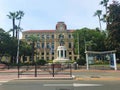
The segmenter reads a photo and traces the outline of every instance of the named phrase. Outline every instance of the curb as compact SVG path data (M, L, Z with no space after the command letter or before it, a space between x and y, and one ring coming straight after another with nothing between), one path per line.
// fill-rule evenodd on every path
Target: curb
M71 76L73 77L25 77L17 78L14 80L74 80L75 78L75 76Z
M115 78L113 77L109 78L111 77L106 78L102 77L103 78L75 78L75 80L84 80L85 81L92 80L105 81L120 81L120 78Z

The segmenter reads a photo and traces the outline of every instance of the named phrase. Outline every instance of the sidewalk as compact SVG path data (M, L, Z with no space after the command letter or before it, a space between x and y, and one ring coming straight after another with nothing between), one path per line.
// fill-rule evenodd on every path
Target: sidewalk
M113 81L118 80L120 80L120 70L116 71L112 70L83 70L85 69L77 70L72 70L73 75L72 76L71 78L70 75L55 75L53 78L52 75L37 75L37 77L34 77L34 74L32 75L20 75L20 78L18 78L18 70L16 69L11 69L7 70L9 69L3 69L5 70L0 70L0 80L11 80L15 79L26 80L24 79L31 80L69 80L73 79L78 80L115 80ZM35 70L32 70L30 71L34 73L34 71ZM66 72L70 72L68 71L66 70Z

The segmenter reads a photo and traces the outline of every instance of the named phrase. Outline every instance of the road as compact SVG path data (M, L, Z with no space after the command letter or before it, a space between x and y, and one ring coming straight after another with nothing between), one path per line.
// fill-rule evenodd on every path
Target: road
M85 81L69 80L11 80L13 81L5 82L0 82L1 83L0 86L0 90L119 90L120 88L120 81Z

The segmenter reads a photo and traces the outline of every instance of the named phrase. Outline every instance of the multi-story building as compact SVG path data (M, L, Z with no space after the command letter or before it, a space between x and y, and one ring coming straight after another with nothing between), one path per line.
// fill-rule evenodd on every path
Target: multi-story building
M35 60L37 59L52 60L56 58L57 58L57 48L60 44L60 38L62 34L62 38L64 46L66 46L67 50L67 55L70 60L76 60L78 56L79 55L75 55L74 51L74 47L73 34L74 30L68 30L66 24L63 22L58 22L56 25L56 29L54 30L28 30L23 32L22 35L22 39L25 39L31 35L35 35L39 37L39 40L36 44L37 52L38 52L38 56L33 58L35 58Z

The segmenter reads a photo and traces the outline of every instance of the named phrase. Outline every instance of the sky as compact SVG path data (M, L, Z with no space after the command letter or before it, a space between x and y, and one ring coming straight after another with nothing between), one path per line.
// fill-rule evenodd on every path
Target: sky
M10 13L8 12L13 12L21 10L25 13L24 17L22 19L21 26L23 29L23 31L28 30L54 30L57 23L57 22L62 21L66 24L68 29L80 29L85 27L93 29L97 27L99 27L98 18L93 16L96 10L100 9L104 10L104 7L100 5L99 4L101 0L0 0L0 28L2 28L6 31L7 31L12 28L12 20L11 20L6 16ZM105 28L105 24L103 23L102 22L103 29ZM109 0L111 1L113 0Z

